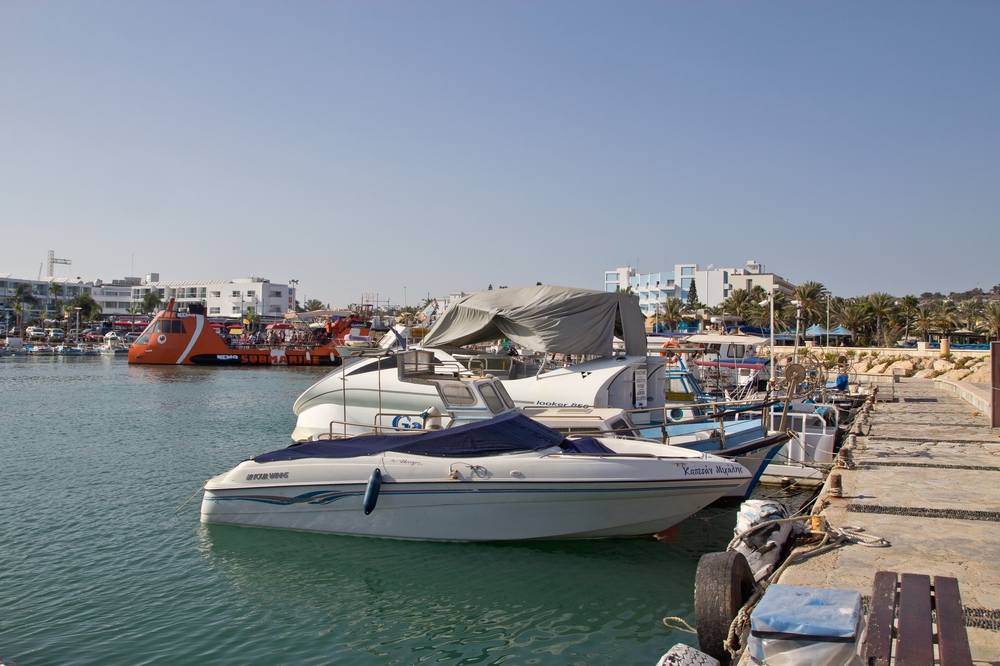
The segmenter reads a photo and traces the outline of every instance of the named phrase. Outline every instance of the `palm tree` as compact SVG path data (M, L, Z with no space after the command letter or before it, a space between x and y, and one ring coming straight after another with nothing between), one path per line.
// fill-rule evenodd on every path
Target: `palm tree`
M63 285L53 281L49 285L48 290L50 295L54 297L53 305L56 312L58 313L63 306L63 302L58 297L63 294L64 289Z
M864 301L856 299L848 299L841 304L836 311L836 320L838 324L851 331L852 341L852 345L857 343L858 334L868 323L870 319L870 312L868 304Z
M792 305L787 297L782 293L779 292L774 294L774 325L776 332L788 330L794 325L796 312L796 308ZM768 311L768 317L770 320L770 314Z
M820 304L828 290L823 284L815 281L808 281L794 287L793 292L794 300L798 301L798 312L800 317L799 326L802 332L819 317L821 310ZM799 345L799 340L795 340L795 344Z
M261 317L259 313L254 311L245 314L243 318L243 323L253 332L259 331L260 321L261 323Z
M98 318L102 313L102 309L99 303L94 300L90 293L82 293L74 298L70 303L70 307L74 308L79 307L80 311L81 320L88 321Z
M934 327L936 320L933 309L926 307L918 307L914 316L914 327L922 332L924 342L928 342L928 332Z
M735 289L730 292L730 296L724 302L723 307L725 311L742 318L745 316L751 304L750 295L748 291L744 289Z
M941 331L942 336L947 338L951 332L957 328L957 320L958 312L957 308L953 302L947 301L940 304L934 314L936 327Z
M21 336L24 336L24 304L20 302L15 302L14 308L18 324L18 330Z
M751 303L745 316L745 320L752 326L758 327L762 329L769 328L770 324L770 309L769 305L760 306L759 301Z
M324 309L324 303L318 299L309 299L304 303L304 307L306 311L312 311Z
M793 300L799 301L804 323L803 328L817 321L822 311L825 304L824 298L828 291L822 283L812 281L808 281L796 286L793 290Z
M139 305L134 305L127 308L126 312L131 315L132 323L131 330L134 331L135 327L135 315L144 313L143 307Z
M899 300L899 305L900 311L905 318L905 329L904 338L908 340L911 322L919 305L919 300L916 296L908 295Z
M768 292L760 285L753 285L748 291L750 303L758 304L762 301L768 298Z
M663 304L663 309L660 318L670 331L676 330L677 325L683 320L684 303L681 299L675 298L668 298Z
M162 302L157 290L151 289L144 297L142 300L142 311L145 313L153 313Z
M961 318L961 321L969 331L975 332L978 326L978 321L982 312L982 304L980 300L976 299L969 299L962 302L958 307L958 313Z
M883 320L890 316L893 311L894 305L894 297L887 293L881 292L877 292L868 296L868 303L871 315L876 318L877 326L876 338L882 346L889 346L883 328Z
M25 321L26 317L30 318L31 309L37 305L37 299L33 293L31 283L19 283L15 289L14 298L15 302L20 305L20 308L14 307L19 316L19 329L23 336ZM26 309L25 305L29 306Z
M991 338L995 338L1000 339L1000 302L990 302L985 307L983 313L984 319L983 323Z

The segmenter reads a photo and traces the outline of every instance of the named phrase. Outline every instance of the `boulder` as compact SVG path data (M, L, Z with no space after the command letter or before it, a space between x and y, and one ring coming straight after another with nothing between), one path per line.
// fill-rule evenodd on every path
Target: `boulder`
M953 370L955 365L953 362L941 359L933 361L933 370L944 371L949 371Z
M991 383L991 372L990 367L987 365L978 368L970 374L963 378L963 381L974 383Z
M918 370L913 376L914 378L925 379L931 378L931 376L934 372L934 370L929 368L928 369Z
M954 369L944 373L944 374L939 376L939 378L952 380L955 381L961 381L968 375L972 373L966 369Z
M910 376L913 372L915 368L914 362L909 360L901 360L895 362L888 366L887 371L888 374L902 374L905 376ZM894 372L898 370L903 372Z

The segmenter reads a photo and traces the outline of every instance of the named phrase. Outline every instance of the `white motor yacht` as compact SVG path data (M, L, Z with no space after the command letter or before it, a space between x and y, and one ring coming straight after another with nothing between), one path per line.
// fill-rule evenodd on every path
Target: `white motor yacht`
M581 406L614 407L626 410L663 408L664 402L664 357L647 356L643 319L636 296L551 286L538 286L482 292L468 296L453 304L423 340L420 347L440 365L479 371L499 378L517 406L568 407ZM446 410L434 387L402 382L393 349L399 338L388 334L383 340L383 358L363 357L349 361L306 390L295 402L293 409L298 418L292 437L299 442L329 430L331 422L353 422L345 434L359 434L381 423L383 411L418 415L431 406ZM546 359L540 364L501 354L479 353L464 346L492 342L507 337L519 347L535 350ZM555 356L589 359L560 367L550 360ZM616 354L613 343L616 336L623 341L625 355ZM633 415L638 426L649 413Z

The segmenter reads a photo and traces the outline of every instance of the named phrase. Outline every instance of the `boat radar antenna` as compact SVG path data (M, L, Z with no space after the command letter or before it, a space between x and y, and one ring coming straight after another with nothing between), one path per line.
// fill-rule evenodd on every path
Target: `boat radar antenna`
M47 277L54 277L54 265L58 264L63 265L71 265L71 260L67 259L56 258L54 250L49 249L47 256Z

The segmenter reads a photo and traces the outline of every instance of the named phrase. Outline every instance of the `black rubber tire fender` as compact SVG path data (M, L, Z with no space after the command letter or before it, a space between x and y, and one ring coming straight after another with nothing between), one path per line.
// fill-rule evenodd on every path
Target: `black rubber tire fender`
M744 554L736 552L718 552L703 555L698 562L695 584L695 605L696 627L701 651L720 661L724 665L729 663L730 655L724 646L731 623L747 600L753 595L757 584Z

